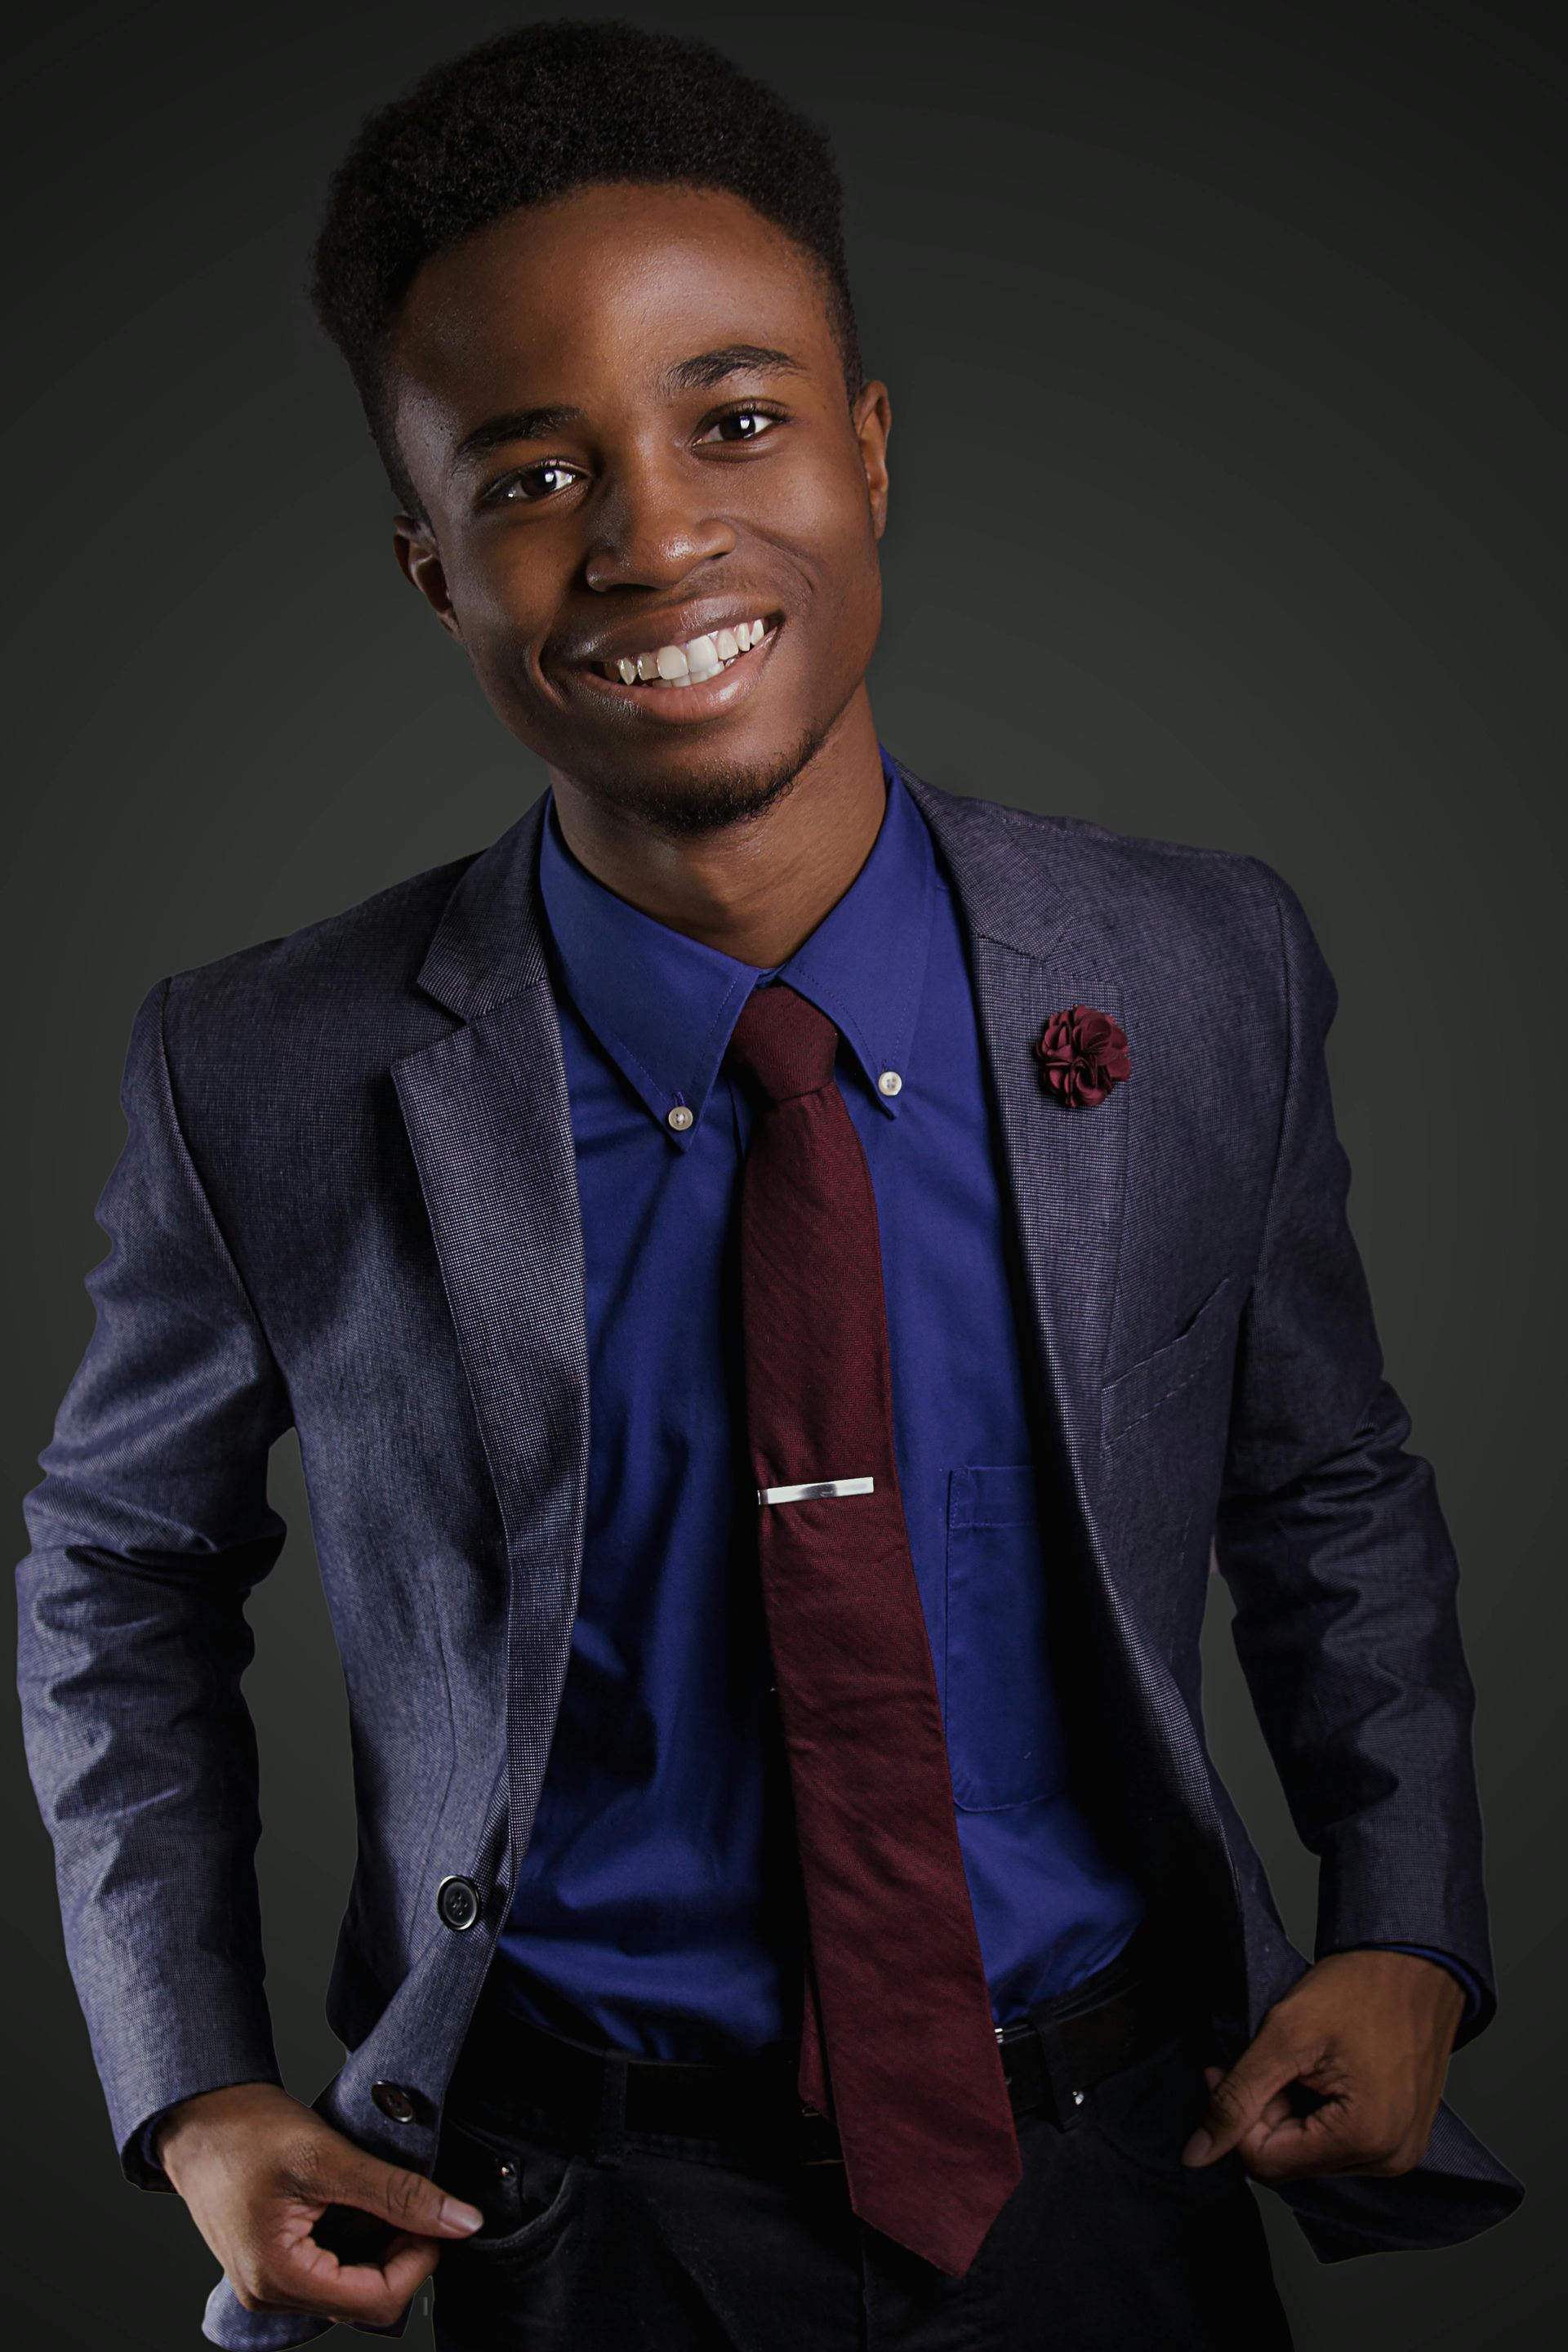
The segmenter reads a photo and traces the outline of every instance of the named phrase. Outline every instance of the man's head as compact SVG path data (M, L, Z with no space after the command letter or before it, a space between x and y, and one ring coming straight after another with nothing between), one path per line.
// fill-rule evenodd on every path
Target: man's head
M315 306L350 364L402 509L395 526L403 567L468 653L489 701L510 730L594 798L671 835L701 831L764 807L826 740L858 695L878 628L888 405L883 386L862 383L831 156L813 126L713 49L613 23L530 26L433 70L407 98L370 118L336 174L316 254ZM625 679L621 667L696 641L686 685ZM718 632L762 621L763 637L744 652Z

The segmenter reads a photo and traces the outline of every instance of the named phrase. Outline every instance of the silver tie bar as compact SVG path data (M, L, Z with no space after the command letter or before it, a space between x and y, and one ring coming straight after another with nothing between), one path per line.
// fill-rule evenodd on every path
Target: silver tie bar
M759 1504L778 1505L806 1499L829 1498L874 1492L874 1478L866 1476L855 1478L772 1486L756 1490Z

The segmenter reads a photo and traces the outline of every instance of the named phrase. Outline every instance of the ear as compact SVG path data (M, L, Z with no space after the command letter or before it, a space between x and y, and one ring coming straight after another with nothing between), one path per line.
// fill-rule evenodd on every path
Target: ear
M392 521L395 557L404 574L421 593L448 634L461 642L461 630L453 608L441 558L434 535L427 526L404 512L397 513Z
M886 446L890 430L890 404L887 387L879 379L867 382L853 405L851 415L867 482L875 536L879 540L886 527L889 478Z

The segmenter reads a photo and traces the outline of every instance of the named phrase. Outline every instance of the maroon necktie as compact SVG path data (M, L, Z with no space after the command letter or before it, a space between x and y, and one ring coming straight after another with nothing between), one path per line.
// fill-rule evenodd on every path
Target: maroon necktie
M795 1799L808 1930L799 2095L836 2122L856 2215L952 2275L963 2276L1022 2168L958 1837L939 1696L896 1475L889 1361L876 1204L864 1151L835 1076L837 1028L786 982L756 986L737 1020L726 1058L762 1092L742 1183L742 1290L749 1437L758 1491L759 1557L765 1615Z

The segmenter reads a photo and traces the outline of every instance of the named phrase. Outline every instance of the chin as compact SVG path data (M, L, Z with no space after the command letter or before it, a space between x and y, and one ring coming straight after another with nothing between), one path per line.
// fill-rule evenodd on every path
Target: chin
M630 760L559 761L554 763L592 800L654 833L674 840L700 837L755 820L787 794L821 746L835 721L831 718L805 722L787 740L763 746L670 745L662 758Z

